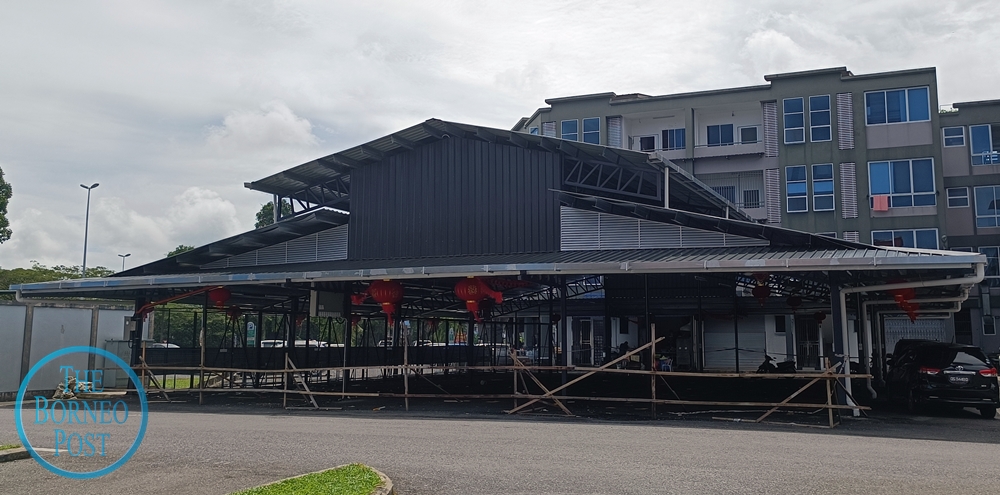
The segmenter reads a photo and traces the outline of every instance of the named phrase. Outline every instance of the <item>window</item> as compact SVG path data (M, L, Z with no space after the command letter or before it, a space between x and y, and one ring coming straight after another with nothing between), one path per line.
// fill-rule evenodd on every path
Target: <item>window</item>
M976 227L995 227L1000 226L1000 199L1000 186L983 186L975 188Z
M944 142L944 146L946 147L965 146L965 140L964 127L959 126L957 127L947 127L943 128Z
M741 144L753 144L759 142L758 126L744 126L738 128L738 131Z
M969 207L969 193L967 187L957 187L955 188L949 188L946 190L947 194L948 206L950 208Z
M810 126L810 141L815 142L829 141L832 139L831 124L830 95L810 96L809 101L810 118L809 122Z
M761 198L761 191L756 189L748 189L743 191L743 208L758 208L762 207Z
M583 121L583 142L595 144L600 144L600 118L585 118Z
M534 135L538 135L539 133L539 127L530 127L529 130L529 134Z
M655 136L639 136L638 138L640 151L654 151L656 148Z
M979 253L985 255L987 259L987 262L985 268L985 277L1000 278L1000 247L991 246L989 247L979 247Z
M722 124L720 125L711 125L707 127L708 137L708 146L717 146L734 145L734 132L733 124Z
M803 98L789 98L783 100L783 110L784 140L785 144L801 143L805 142Z
M888 246L931 249L937 249L937 229L919 229L915 230L898 230L872 231L872 244L876 246Z
M662 140L665 150L674 150L685 149L686 145L685 134L685 128L679 128L677 129L668 129L662 131Z
M932 158L886 161L869 163L869 179L870 195L889 195L889 207L931 206L936 205L935 188L935 182Z
M786 190L787 210L789 213L796 212L804 212L808 211L808 197L806 179L806 167L804 166L790 166L785 168L786 176Z
M813 207L814 211L834 211L834 192L833 169L832 164L820 164L812 166L813 200Z
M735 198L736 196L736 186L710 186L713 190L728 201L735 204L736 202Z
M865 93L866 117L867 125L907 122L926 121L930 120L929 103L929 91L927 87L869 92Z
M972 165L977 165L1000 164L1000 125L987 125L974 125L969 127L971 145Z
M561 138L566 140L579 141L579 135L578 128L579 124L578 120L565 120L561 122Z

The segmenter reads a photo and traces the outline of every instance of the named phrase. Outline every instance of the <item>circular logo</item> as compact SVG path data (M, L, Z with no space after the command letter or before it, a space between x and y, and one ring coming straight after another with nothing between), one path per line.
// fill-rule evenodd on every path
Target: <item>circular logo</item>
M125 361L111 352L89 346L75 346L61 349L44 357L32 367L21 384L16 399L15 421L18 434L24 446L38 463L55 474L72 479L92 479L111 473L120 467L136 452L144 437L148 419L148 406L145 391L137 375ZM137 392L141 409L139 417L131 416L122 388L116 386L131 381ZM35 395L24 402L33 378L38 378L39 383L31 390L50 390L58 377L58 388L53 396ZM80 354L104 358L104 369L87 369Z

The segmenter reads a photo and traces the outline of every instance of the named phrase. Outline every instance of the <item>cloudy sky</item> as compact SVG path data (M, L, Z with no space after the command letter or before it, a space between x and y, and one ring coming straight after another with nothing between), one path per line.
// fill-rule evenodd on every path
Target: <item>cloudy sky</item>
M860 73L937 66L941 103L1000 98L1000 65L993 62L1000 44L1000 11L993 0L971 1L880 0L876 1L537 1L200 1L10 2L0 14L0 166L15 192L8 209L14 237L0 246L0 267L81 263L86 192L78 184L100 182L92 197L88 266L122 267L118 254L131 253L128 266L155 260L179 244L199 245L252 228L256 211L270 197L244 189L241 184L433 117L506 128L544 104L544 98L605 91L662 94L764 83L763 74L838 66Z

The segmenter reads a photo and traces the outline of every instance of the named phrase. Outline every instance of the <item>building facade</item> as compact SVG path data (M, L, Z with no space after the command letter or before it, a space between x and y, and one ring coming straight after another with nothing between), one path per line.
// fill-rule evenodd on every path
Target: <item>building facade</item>
M992 204L1000 198L1000 123L1000 101L957 103L953 109L939 110L935 68L857 75L840 67L764 76L764 85L658 96L606 93L548 99L545 106L515 124L515 131L647 152L680 166L758 222L876 245L980 251L990 258L989 280L1000 286L1000 212ZM995 354L1000 346L992 314L989 293L970 300L956 317L923 322L928 334L976 344ZM888 317L886 327L902 327L910 323L907 319ZM1000 289L995 304L1000 309Z

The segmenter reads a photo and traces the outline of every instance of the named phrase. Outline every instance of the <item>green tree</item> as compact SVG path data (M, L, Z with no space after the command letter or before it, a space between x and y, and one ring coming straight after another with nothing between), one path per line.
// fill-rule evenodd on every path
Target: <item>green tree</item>
M256 219L255 228L260 228L274 223L274 207L273 202L267 202L262 205L260 210L256 215ZM285 200L281 200L281 212L282 216L290 215L292 211L290 203Z
M189 251L194 249L194 246L185 245L181 244L166 254L166 257L170 257Z
M35 261L32 261L32 268L26 268L0 269L0 289L5 290L14 285L80 278L81 266L75 266L57 265L50 268ZM115 271L102 266L87 268L86 277L104 277L113 273Z
M7 218L7 207L12 194L12 186L4 180L4 175L2 169L0 169L0 244L10 239L12 232L9 226L9 222Z

